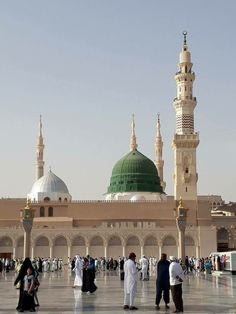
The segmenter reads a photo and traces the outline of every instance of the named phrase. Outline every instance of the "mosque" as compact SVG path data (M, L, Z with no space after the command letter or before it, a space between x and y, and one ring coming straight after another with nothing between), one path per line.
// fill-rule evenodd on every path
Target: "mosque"
M174 196L166 195L165 190L166 184L164 180L164 161L162 157L163 143L161 133L160 117L158 116L155 146L155 158L154 162L139 151L136 140L134 115L132 120L130 146L129 152L114 165L106 195L104 200L89 200L79 201L73 200L65 183L50 170L44 174L44 145L42 129L42 122L40 117L38 140L37 141L36 180L27 196L34 211L34 219L31 237L31 257L61 257L66 260L78 253L82 255L89 254L94 257L110 257L126 256L129 252L134 251L138 257L144 255L159 258L162 252L175 256L179 256L180 248L174 208L178 207L180 197L184 207L187 211L185 236L185 253L189 256L204 257L218 250L236 249L236 207L235 203L225 204L221 197L216 195L197 196L197 183L198 179L196 151L199 144L199 135L194 129L194 111L197 101L193 94L193 85L195 78L195 74L192 69L191 54L188 48L185 32L184 39L179 58L178 70L175 76L177 87L177 94L173 102L176 114L176 132L173 138L172 146L174 154ZM23 254L23 230L20 218L20 210L26 205L26 199L10 199L0 199L0 257L12 257L21 258Z

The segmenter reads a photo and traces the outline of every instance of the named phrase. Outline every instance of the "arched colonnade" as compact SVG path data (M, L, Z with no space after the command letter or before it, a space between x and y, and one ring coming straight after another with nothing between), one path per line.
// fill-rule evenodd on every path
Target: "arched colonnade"
M32 238L31 245L31 257L48 257L52 258L57 257L61 257L65 261L67 261L67 257L72 257L78 254L84 256L89 254L94 257L110 257L117 258L120 256L127 256L131 252L135 252L138 259L143 255L149 257L151 256L159 259L161 253L165 253L169 256L171 255L178 256L178 240L176 234L166 234L159 238L154 234L148 234L143 237L136 234L129 234L125 236L122 236L116 233L106 236L99 234L95 234L88 237L83 234L76 234L70 237L64 234L48 235L45 233L36 235ZM0 253L11 253L12 257L21 258L23 257L23 235L19 236L17 239L13 239L9 234L4 236L0 236ZM196 239L190 235L186 235L186 255L193 256L197 256L197 249L198 245Z

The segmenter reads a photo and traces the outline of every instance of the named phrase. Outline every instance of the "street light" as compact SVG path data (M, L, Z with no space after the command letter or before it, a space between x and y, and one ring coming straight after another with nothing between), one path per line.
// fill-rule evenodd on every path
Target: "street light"
M179 204L177 208L178 209L174 209L175 213L177 229L178 229L179 243L179 256L182 260L182 262L184 262L185 256L185 233L187 218L187 213L188 209L183 207L182 200L182 199L180 196Z
M23 226L24 232L24 260L26 257L30 257L30 237L33 224L34 212L35 210L30 207L31 202L30 201L28 198L26 206L22 209L21 210L21 221Z

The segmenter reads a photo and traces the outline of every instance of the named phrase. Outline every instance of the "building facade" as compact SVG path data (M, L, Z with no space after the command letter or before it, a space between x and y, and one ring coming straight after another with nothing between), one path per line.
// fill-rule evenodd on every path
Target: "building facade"
M196 99L193 95L193 83L196 76L192 70L191 55L187 47L186 33L184 33L184 42L180 54L179 69L175 76L177 87L177 97L173 100L176 113L176 132L174 136L172 145L174 152L174 196L165 195L164 162L162 157L163 145L160 126L160 117L158 116L155 146L155 163L139 151L136 140L134 115L132 121L131 130L130 151L116 163L113 169L105 200L95 201L73 201L65 183L51 171L44 173L42 121L40 116L39 132L36 149L37 156L36 163L36 180L27 198L31 200L31 206L35 213L34 223L31 235L31 257L61 257L66 261L68 257L72 257L78 253L82 255L90 254L94 257L110 257L127 256L129 252L134 251L138 257L144 255L159 258L162 252L180 257L180 247L174 212L178 205L178 201L181 197L183 205L187 210L185 238L185 251L188 256L204 257L220 249L236 249L236 219L235 212L228 212L220 196L198 196L197 191L197 161L196 154L200 136L194 130L194 109L196 105ZM21 258L23 254L23 230L20 220L20 211L25 205L27 199L0 199L0 256ZM218 209L224 205L224 212Z

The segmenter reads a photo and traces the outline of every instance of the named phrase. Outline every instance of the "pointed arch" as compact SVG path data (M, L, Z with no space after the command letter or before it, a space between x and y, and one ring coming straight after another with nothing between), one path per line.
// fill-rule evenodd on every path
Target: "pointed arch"
M89 254L93 257L95 258L104 257L104 244L105 242L103 237L99 235L93 235L90 239L90 243Z
M138 260L140 258L141 254L140 244L141 242L140 238L137 235L131 234L126 238L126 246L125 250L126 256L128 256L130 252L134 252L136 255Z
M173 235L169 234L162 239L162 253L166 253L168 257L172 255L173 256L178 256L177 243L178 243Z
M7 235L2 235L4 236L0 236L0 252L3 257L11 258L13 253L13 245L14 241L11 237Z
M72 243L71 251L71 255L72 259L75 255L85 256L86 254L86 240L84 236L77 234L72 239L71 243Z
M158 259L159 259L159 250L158 241L155 235L151 234L149 234L145 236L144 241L144 255L149 258L150 257L154 257Z
M49 245L50 247L50 242L49 238L45 235L42 234L37 236L34 241L34 253L35 257L39 257L46 258L50 257L50 250Z
M120 236L116 234L113 234L112 236L111 234L107 242L108 246L107 247L107 255L108 257L112 257L116 259L123 256L123 246L122 244L123 242Z

